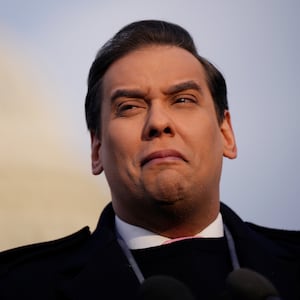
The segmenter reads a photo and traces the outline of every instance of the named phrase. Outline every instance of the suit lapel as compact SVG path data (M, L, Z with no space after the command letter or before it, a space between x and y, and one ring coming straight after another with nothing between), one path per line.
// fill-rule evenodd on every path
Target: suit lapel
M108 206L102 214L98 225L96 231L92 234L91 239L80 256L82 258L76 257L72 261L80 259L84 261L76 272L71 272L62 282L61 288L64 298L75 300L90 299L104 299L133 298L135 293L139 286L139 283L116 239L114 232L114 214L110 205Z
M88 299L117 299L123 295L132 295L132 299L139 285L139 284L126 259L120 251L119 246L112 243L105 248L101 250L87 262L86 266L73 278L65 281L62 288L63 290L63 294L69 299L77 300Z

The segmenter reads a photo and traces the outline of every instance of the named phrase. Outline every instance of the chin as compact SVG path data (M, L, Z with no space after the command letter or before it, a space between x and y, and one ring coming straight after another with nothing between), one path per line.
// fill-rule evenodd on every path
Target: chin
M157 199L158 202L164 204L173 204L186 198L189 188L187 184L187 183L182 180L173 180L167 179L169 180L155 180L155 184L151 186L150 186L148 190L154 199Z
M148 178L144 178L144 183L145 189L149 191L151 194L156 195L156 198L164 200L171 199L169 200L176 199L181 199L183 194L185 193L185 190L188 191L190 187L190 183L184 175L177 170L169 169L159 171L157 174L151 174Z
M168 186L164 186L163 189L159 189L152 192L150 196L150 200L156 211L165 214L163 215L167 214L169 219L172 215L173 216L171 219L177 218L181 219L185 216L193 211L196 200L195 202L192 196L191 198L190 190L181 185L172 185Z

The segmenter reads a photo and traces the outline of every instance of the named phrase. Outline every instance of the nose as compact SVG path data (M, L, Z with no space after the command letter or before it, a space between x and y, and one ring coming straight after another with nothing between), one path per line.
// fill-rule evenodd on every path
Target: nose
M145 124L143 130L143 139L145 140L149 140L163 136L174 136L175 132L175 127L173 123L173 121L170 115L170 112L166 111L168 110L162 106L158 105L157 106L153 105L149 108L147 115L146 116Z

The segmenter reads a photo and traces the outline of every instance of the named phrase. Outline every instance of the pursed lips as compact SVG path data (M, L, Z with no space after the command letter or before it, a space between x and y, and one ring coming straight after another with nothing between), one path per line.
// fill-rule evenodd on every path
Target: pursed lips
M144 157L141 162L141 166L143 166L149 162L158 159L162 159L166 158L175 159L180 159L184 161L187 161L183 155L179 152L175 150L167 149L168 150L164 150L156 151Z

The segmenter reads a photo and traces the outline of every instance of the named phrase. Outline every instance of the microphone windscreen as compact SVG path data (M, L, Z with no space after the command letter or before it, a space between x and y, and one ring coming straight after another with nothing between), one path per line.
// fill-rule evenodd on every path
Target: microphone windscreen
M153 276L146 279L141 285L140 289L138 293L138 299L141 300L163 300L161 299L168 300L195 300L189 289L181 282L171 277L160 275L156 275L158 276Z
M270 281L266 278L260 274L254 271L248 269L240 268L230 273L227 278L226 282L227 290L234 300L241 300L239 299L248 300L260 300L275 299L279 300L280 298L278 293L276 289Z

